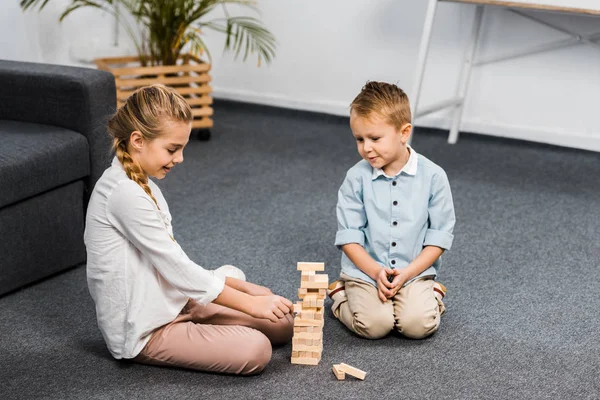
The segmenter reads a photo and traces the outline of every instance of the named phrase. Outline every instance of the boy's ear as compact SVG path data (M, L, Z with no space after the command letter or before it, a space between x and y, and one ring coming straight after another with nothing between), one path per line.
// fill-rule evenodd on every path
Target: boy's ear
M412 124L408 123L407 123L401 127L401 135L403 143L406 143L410 137L410 136L412 132Z
M142 132L140 132L136 130L131 133L129 141L132 149L139 151L143 148L144 143L144 139L141 133Z

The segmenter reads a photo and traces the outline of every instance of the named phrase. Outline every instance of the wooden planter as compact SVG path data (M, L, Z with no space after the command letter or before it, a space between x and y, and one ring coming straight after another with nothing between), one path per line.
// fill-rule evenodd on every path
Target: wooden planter
M213 109L211 105L213 101L210 95L212 88L208 84L211 79L209 73L211 65L189 54L183 54L178 61L178 65L170 66L156 66L142 67L138 56L103 58L94 60L98 68L110 72L115 76L117 93L117 105L121 106L130 95L138 88L156 83L160 83L173 88L187 100L192 109L193 117L192 128L203 129L210 129L213 125Z

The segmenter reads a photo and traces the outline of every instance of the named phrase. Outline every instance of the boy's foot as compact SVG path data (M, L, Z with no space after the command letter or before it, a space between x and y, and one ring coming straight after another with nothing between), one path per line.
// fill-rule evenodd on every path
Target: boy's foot
M240 269L232 265L224 265L214 270L214 274L224 279L227 277L235 278L246 282L246 278L244 272Z
M331 283L328 287L327 291L327 295L333 300L333 304L331 308L334 315L337 317L336 311L343 302L347 301L344 282L340 280L338 280Z
M434 290L434 294L438 302L439 309L440 313L440 315L444 314L446 310L446 308L442 300L445 296L447 291L446 287L442 284L440 282L434 281L433 290Z
M340 280L336 280L329 285L327 291L327 295L333 300L335 295L340 292L345 291L345 289L344 282ZM343 294L345 297L345 292Z

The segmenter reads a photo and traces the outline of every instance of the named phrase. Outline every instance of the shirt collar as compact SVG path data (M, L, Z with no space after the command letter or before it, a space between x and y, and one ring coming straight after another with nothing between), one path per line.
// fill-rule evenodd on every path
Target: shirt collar
M373 168L372 176L372 180L376 180L379 176L383 176L389 178L394 178L399 175L403 172L409 175L416 175L418 163L418 155L410 145L406 145L410 152L408 162L404 166L396 175L392 177L385 174L383 170L379 168Z

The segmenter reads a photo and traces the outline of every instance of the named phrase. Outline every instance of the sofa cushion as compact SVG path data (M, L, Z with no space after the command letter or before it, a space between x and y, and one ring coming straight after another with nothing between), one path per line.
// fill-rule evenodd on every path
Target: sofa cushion
M68 129L45 125L7 120L0 120L0 207L13 203L88 176L90 172L89 159L89 148L87 140L83 135Z

